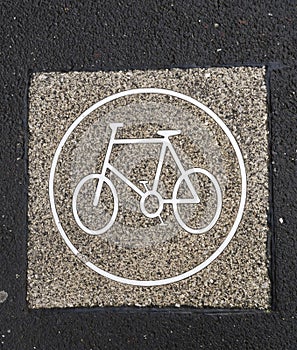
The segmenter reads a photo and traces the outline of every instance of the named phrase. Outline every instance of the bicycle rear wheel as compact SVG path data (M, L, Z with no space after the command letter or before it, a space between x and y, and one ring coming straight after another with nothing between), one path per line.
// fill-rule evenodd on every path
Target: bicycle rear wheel
M92 235L99 235L111 228L116 218L118 210L118 199L116 190L112 182L106 177L101 174L90 174L81 180L76 187L73 196L72 207L75 220L79 227L85 232ZM103 183L98 205L94 206L93 204L94 198L98 183L98 181L103 181Z
M211 173L204 169L200 168L194 168L190 169L180 176L175 185L173 192L173 200L172 200L174 215L180 226L188 232L194 234L200 234L208 232L216 223L220 215L222 207L222 193L217 180ZM200 202L198 203L186 203L186 201L189 197L189 193L186 194L187 199L181 199L182 192L187 192L182 187L187 177L188 177L197 192Z

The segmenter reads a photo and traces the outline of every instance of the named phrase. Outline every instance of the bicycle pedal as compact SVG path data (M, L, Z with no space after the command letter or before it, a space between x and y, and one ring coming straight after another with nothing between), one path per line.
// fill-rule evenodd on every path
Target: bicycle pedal
M139 180L139 183L143 184L147 184L149 182L146 180Z

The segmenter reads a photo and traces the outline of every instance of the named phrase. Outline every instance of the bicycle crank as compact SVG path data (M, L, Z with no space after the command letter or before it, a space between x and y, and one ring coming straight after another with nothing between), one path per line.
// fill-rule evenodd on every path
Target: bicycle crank
M162 219L160 215L163 209L163 199L157 191L151 190L150 191L147 185L149 181L143 180L138 182L144 185L146 191L142 197L140 201L140 208L142 212L146 217L151 218L159 217L161 224L162 225L166 225Z

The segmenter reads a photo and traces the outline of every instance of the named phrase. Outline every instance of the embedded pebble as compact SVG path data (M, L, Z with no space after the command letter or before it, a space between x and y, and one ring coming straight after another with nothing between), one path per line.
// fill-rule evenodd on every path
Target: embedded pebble
M7 299L8 297L8 293L6 291L2 290L1 292L0 290L0 303L4 303Z

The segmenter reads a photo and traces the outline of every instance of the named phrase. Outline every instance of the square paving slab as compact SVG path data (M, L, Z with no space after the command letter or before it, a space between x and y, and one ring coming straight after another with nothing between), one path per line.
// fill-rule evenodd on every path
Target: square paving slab
M233 68L185 69L105 72L36 73L32 75L29 94L29 203L28 270L27 299L30 308L109 306L204 307L269 309L270 304L270 282L268 274L269 257L267 251L268 232L267 215L269 205L268 190L268 149L267 94L264 68L237 67Z

